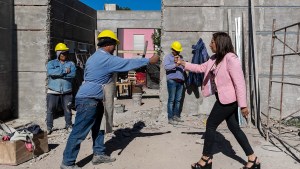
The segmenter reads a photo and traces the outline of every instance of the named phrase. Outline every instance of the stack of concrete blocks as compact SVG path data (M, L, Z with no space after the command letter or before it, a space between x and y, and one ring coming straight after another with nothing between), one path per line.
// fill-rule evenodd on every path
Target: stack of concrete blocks
M3 120L8 118L12 112L12 89L13 91L12 85L13 65L12 58L13 60L12 45L13 38L12 40L13 19L13 0L0 0L0 40L0 94L0 120Z
M76 0L15 0L15 5L16 41L14 45L17 52L17 59L12 62L17 63L17 76L14 80L14 84L18 84L15 90L18 92L15 99L17 108L16 113L19 118L44 118L46 110L46 91L47 85L46 64L49 59L55 59L54 48L57 43L66 40L90 44L94 49L94 32L96 28L96 11Z
M248 38L249 23L248 16L249 0L191 0L187 1L183 0L163 0L162 13L162 47L165 55L170 52L170 45L173 41L177 40L181 42L183 46L183 50L182 54L185 60L191 61L192 57L192 45L197 43L198 39L202 38L210 55L212 55L209 45L213 33L217 31L223 31L228 32L228 26L230 24L233 30L232 37L234 44L235 29L234 18L241 17L243 12L245 13L245 33L246 35L244 43L245 49L245 57L248 58ZM273 18L277 20L277 28L299 22L300 8L300 1L296 0L283 1L279 0L267 1L269 0L260 0L258 1L253 1L255 6L256 35L258 67L258 74L260 82L261 104L261 109L265 114L267 111L269 78L271 47L271 35ZM190 114L209 114L216 98L212 97L204 99L201 94L200 89L192 89L188 87L184 97L183 109L183 113ZM168 97L165 72L161 71L161 94L160 98L162 103L162 113L167 113L167 99ZM231 23L228 22L228 10L231 9ZM290 109L296 109L297 105L290 105ZM290 88L286 92L294 95ZM291 70L290 68L291 73L296 73L297 69ZM294 39L296 42L295 34ZM161 70L164 70L162 66ZM246 77L248 76L246 71Z

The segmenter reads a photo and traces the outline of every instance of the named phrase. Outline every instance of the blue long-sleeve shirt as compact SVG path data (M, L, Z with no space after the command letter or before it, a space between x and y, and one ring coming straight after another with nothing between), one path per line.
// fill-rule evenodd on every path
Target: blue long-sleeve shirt
M48 88L52 90L61 94L68 93L72 91L72 81L75 77L76 73L76 68L74 63L70 61L66 61L63 63L62 63L57 59L53 60L52 60L47 63L47 68L48 84ZM67 68L71 70L70 71L69 73L66 72Z
M87 60L86 65L84 72L84 81L79 90L75 98L88 98L103 99L103 90L102 86L110 81L112 76L114 72L123 72L138 68L146 65L149 63L149 59L145 58L137 59L124 59L117 56L112 55L102 49L99 49Z
M171 54L169 54L165 56L164 61L164 68L166 71L167 78L168 80L173 79L179 79L184 80L184 71L183 66L176 66L175 62L174 61L174 56Z

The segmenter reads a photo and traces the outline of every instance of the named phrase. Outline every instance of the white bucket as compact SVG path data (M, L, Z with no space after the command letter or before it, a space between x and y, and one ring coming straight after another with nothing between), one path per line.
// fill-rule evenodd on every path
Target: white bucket
M140 106L142 102L142 93L133 93L132 95L133 105L136 106Z

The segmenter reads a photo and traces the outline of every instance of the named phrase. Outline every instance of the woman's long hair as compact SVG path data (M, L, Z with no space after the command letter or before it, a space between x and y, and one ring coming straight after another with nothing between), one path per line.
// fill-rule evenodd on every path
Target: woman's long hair
M215 41L216 47L216 64L218 65L223 59L226 54L230 52L235 54L234 49L230 36L227 33L223 32L217 32L213 34L213 40Z

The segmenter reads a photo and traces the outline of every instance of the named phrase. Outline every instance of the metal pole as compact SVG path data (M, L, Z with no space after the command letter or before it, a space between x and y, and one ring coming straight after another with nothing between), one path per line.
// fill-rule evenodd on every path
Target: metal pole
M258 122L258 116L260 116L260 100L259 95L260 91L259 86L259 81L258 72L260 72L259 70L259 66L257 52L256 32L256 24L255 13L254 0L252 0L251 3L251 8L252 20L253 38L254 58L252 59L254 59L255 77L255 86L256 106L255 124L255 127L259 127L260 122Z
M299 51L299 40L300 28L300 24L298 22L298 26L297 37L297 43L296 50L298 54Z
M284 83L281 83L281 92L280 96L281 94L280 99L280 118L279 122L280 120L279 127L279 138L281 135L281 123L282 117L283 101L283 87ZM284 74L285 70L284 72L285 64L285 57L284 52L285 54L286 45L283 45L283 53L282 68L281 81L283 82L284 78ZM285 28L284 31L284 44L286 44L286 38L287 28Z
M231 14L231 9L228 9L228 17L227 15L228 23L228 33L231 38L232 38L232 28L231 23L232 25Z
M235 18L235 39L236 53L240 61L242 61L242 36L241 38L242 34L241 28L242 26L241 21L241 17L237 17L239 18ZM239 125L242 125L243 123L243 119L241 113L240 107L238 107L238 119Z
M271 51L270 64L270 68L269 83L269 87L268 102L268 106L267 123L267 127L266 138L268 142L269 140L270 124L270 118L271 110L270 106L271 98L272 84L273 68L273 61L274 57L272 56L274 52L274 46L275 36L276 36L274 31L276 26L276 20L274 19L273 18L272 34Z

